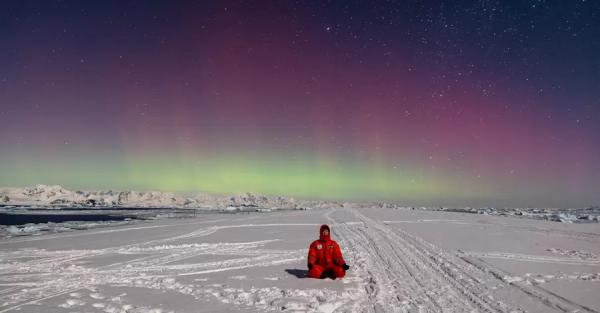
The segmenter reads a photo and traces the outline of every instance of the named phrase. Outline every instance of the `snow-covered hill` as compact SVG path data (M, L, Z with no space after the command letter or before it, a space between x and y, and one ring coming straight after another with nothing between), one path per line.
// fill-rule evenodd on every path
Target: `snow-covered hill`
M0 188L0 203L7 205L31 205L49 207L74 206L89 207L118 207L197 208L208 207L212 208L243 207L255 207L265 209L301 209L309 207L334 206L342 206L338 203L326 201L298 201L289 197L256 195L249 192L241 195L225 196L202 194L192 197L188 197L171 193L155 191L115 191L111 190L105 191L74 191L66 189L58 185L38 185L30 188Z
M112 191L74 191L66 189L61 186L57 185L50 186L46 185L38 185L31 188L6 188L0 189L0 195L2 195L6 204L25 205L36 205L47 206L60 205L93 206L156 206L160 207L167 206L174 206L178 207L186 205L186 199L170 193L154 192Z

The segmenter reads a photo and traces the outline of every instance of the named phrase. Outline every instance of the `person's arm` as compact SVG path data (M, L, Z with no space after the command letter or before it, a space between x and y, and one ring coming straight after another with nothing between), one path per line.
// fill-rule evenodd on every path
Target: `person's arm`
M332 261L333 259L334 264L341 266L345 265L346 263L344 259L340 248L336 241L335 243L334 246L333 256Z
M307 265L309 269L311 269L315 263L317 259L316 248L315 250L314 243L310 245L307 260Z

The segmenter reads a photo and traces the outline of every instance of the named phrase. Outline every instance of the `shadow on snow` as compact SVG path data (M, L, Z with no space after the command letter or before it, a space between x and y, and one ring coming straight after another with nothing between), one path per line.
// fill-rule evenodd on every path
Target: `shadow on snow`
M298 278L306 278L308 273L308 270L300 269L285 269L285 271L289 274L294 276Z

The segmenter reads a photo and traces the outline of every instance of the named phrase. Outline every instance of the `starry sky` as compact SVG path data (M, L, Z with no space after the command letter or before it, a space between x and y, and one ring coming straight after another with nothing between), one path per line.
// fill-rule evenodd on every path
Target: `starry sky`
M40 183L59 184L69 188L159 190L189 193L204 192L226 194L249 192L310 198L393 201L412 205L577 207L600 205L600 1L255 1L48 1L5 1L0 4L0 186L28 186Z

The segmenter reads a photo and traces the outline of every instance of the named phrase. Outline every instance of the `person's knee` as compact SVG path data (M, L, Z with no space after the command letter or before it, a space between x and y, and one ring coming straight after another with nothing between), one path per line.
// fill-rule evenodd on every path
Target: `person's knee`
M320 278L321 275L323 271L323 269L322 267L318 265L314 265L310 270L309 268L308 275L306 276L313 278Z
M333 272L336 278L341 278L345 276L345 270L341 267L339 267L337 266L333 268Z

